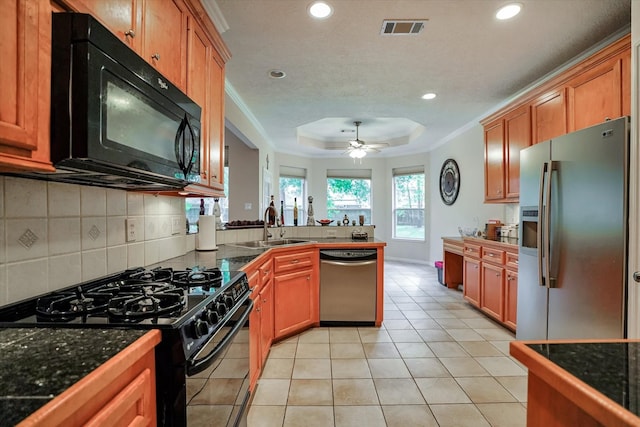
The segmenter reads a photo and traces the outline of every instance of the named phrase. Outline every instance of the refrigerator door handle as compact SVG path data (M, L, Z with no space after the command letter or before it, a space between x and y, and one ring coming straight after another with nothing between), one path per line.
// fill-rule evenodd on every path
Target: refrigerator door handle
M552 197L551 193L552 189L552 174L554 170L556 170L556 161L550 161L547 170L547 177L545 195L546 193L546 201L543 226L544 240L544 249L545 253L544 258L544 268L546 273L545 278L545 286L548 288L552 288L555 281L551 276L551 219L551 201Z
M537 234L537 244L538 276L538 286L546 286L546 283L544 275L544 254L543 245L544 241L543 237L544 229L544 221L539 227ZM545 178L547 172L548 162L543 162L541 169L538 196L539 194L538 207L539 217L545 218L543 211L544 202Z

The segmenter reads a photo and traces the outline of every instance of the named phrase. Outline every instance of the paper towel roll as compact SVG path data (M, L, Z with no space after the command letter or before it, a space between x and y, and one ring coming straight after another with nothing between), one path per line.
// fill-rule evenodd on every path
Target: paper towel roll
M198 234L196 240L196 250L203 251L217 250L216 241L216 226L215 222L216 218L215 216L208 216L199 216L198 225L199 223L199 229Z

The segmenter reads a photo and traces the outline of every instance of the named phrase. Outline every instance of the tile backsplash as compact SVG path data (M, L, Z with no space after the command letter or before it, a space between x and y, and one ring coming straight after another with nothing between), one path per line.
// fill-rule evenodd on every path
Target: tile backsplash
M186 224L184 199L96 187L67 184L11 177L0 177L0 306L9 303L133 267L150 265L185 253L195 248L195 238L185 234L185 227L173 228L172 223ZM127 219L135 226L136 240L127 242L125 223Z

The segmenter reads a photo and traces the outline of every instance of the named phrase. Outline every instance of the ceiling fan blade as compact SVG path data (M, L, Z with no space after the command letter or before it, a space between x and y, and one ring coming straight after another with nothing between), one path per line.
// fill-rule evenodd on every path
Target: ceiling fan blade
M373 148L385 148L389 146L389 144L387 143L374 143L370 144L365 144L364 147Z

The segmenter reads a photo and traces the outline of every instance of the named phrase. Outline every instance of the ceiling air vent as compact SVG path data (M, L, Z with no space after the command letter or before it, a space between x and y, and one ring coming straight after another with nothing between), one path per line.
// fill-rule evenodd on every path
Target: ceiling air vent
M384 20L381 31L381 35L416 35L422 32L427 21L428 20Z

